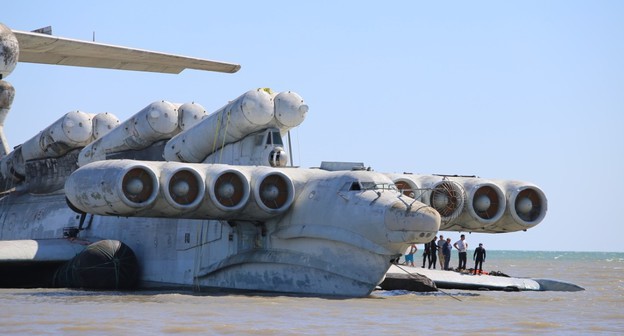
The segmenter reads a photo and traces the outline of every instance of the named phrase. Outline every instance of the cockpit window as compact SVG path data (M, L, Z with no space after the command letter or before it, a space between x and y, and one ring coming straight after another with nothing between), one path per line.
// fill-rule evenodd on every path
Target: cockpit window
M373 182L360 182L361 185L363 190L375 190L376 188L376 184Z
M273 144L278 145L283 145L282 139L280 133L278 132L272 132L273 138Z
M267 135L266 141L266 145L283 145L282 139L280 133L276 131L272 131L274 132L268 132Z
M377 183L373 182L351 181L353 182L348 182L340 189L343 191L354 191L377 190L392 190L397 191L396 185L389 183Z

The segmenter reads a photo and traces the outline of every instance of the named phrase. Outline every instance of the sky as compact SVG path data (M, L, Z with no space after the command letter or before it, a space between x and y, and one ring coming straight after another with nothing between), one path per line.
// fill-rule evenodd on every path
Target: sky
M54 35L111 44L242 64L239 73L227 74L188 70L176 75L20 63L7 79L16 89L16 97L4 126L10 147L28 140L69 111L110 112L123 121L154 101L197 102L212 112L250 89L268 87L277 92L289 90L299 93L311 108L303 124L292 131L294 165L317 168L322 161L358 161L378 172L476 175L483 178L520 180L538 185L548 197L548 212L542 223L525 232L498 234L468 234L467 239L473 248L481 241L490 250L581 251L623 252L624 210L624 155L624 1L391 1L383 3L376 1L204 1L151 1L10 1L2 6L0 21L12 29L28 31L51 25ZM457 232L443 232L447 237L460 238Z

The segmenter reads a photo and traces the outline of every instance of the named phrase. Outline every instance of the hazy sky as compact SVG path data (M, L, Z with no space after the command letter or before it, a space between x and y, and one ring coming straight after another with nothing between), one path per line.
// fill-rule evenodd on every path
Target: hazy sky
M28 64L20 64L8 79L18 91L11 111L4 124L10 146L24 142L69 111L78 109L89 113L110 112L125 120L152 102L162 99L180 103L196 101L212 112L249 89L269 87L276 91L292 90L300 94L311 108L306 121L292 133L295 165L315 167L322 161L360 161L377 171L476 175L485 178L521 180L538 184L548 197L548 214L542 223L526 232L490 235L470 234L467 238L474 248L480 241L489 249L589 251L624 251L624 56L624 1L564 1L451 1L443 2L395 1L307 1L204 1L193 4L182 1L9 1L1 6L0 21L15 30L30 30L51 25L54 35L90 41L94 36L98 42L238 63L243 67L236 75L187 70L175 75ZM443 233L457 239L460 233Z

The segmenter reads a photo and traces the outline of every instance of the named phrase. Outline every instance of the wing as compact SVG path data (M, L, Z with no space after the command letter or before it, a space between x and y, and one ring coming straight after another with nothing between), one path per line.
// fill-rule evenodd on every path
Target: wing
M19 42L19 62L63 65L141 71L168 73L176 74L186 69L193 69L229 73L234 73L240 69L240 65L236 64L189 57L150 51L85 41L75 40L37 33L12 30Z
M0 264L8 262L57 262L69 260L81 252L89 243L81 240L59 239L48 239L34 240L28 239L26 240L4 240L0 241Z

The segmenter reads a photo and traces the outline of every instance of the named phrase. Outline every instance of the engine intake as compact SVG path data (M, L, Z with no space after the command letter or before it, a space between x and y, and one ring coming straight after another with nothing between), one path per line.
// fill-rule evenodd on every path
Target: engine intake
M430 192L425 201L436 210L440 213L443 223L449 223L460 215L463 209L465 198L465 192L461 185L453 181L444 180L437 183L432 187Z
M470 206L468 208L468 212L474 219L483 224L488 225L498 221L503 216L505 209L505 197L503 191L496 184L489 182L480 182L468 189L468 198Z
M509 202L513 207L512 215L516 221L521 222L528 227L532 227L541 221L545 215L545 196L542 191L534 187L527 186L521 188L516 192L511 194Z
M213 179L209 188L209 196L213 203L221 210L229 212L238 210L245 206L250 196L250 188L248 179L239 171L232 169L227 169L219 174Z
M179 209L192 209L199 205L205 193L205 187L204 178L195 170L185 167L176 169L172 174L167 174L163 181L166 185L162 188L166 190L165 197L172 206Z
M264 174L257 178L256 178L254 186L254 195L257 205L264 211L270 214L280 213L288 209L294 200L294 186L290 178L280 171L273 171Z

